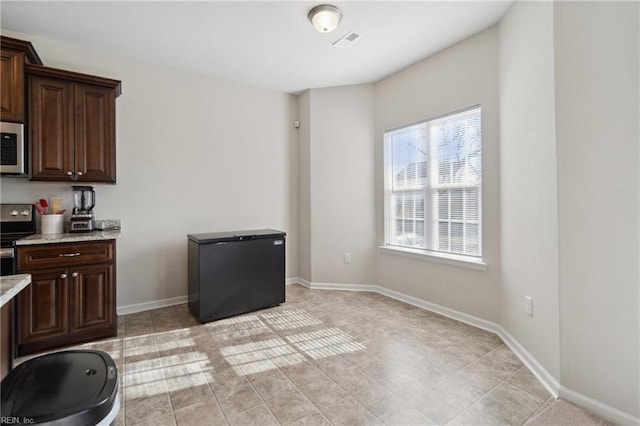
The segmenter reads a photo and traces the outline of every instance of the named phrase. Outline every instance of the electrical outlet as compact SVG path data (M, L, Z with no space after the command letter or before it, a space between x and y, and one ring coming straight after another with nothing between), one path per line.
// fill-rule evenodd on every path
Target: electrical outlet
M349 264L351 261L351 253L345 252L343 255L343 261L345 264Z
M533 316L533 300L531 297L527 296L525 296L525 309L526 313L530 316Z

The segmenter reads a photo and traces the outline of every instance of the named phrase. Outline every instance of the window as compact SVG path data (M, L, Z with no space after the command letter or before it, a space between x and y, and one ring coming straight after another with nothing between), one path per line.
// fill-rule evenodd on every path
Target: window
M482 180L481 163L482 140L481 135L481 108L476 106L452 114L385 132L385 214L386 246L416 250L435 255L456 255L481 259L482 253L481 184Z

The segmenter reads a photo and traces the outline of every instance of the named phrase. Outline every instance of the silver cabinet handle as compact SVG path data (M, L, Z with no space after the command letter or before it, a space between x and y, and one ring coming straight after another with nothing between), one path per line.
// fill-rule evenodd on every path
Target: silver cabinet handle
M64 274L61 274L60 278L62 279L66 279L67 278L67 274L66 273L62 273Z
M75 278L79 275L78 274L77 272L73 272L72 275L73 278Z
M59 257L75 257L81 255L80 251L75 253L73 253L59 254Z
M77 175L79 176L82 176L83 174L83 173L79 171L78 173L77 171Z
M74 174L70 171L68 171L67 170L66 175L71 176Z

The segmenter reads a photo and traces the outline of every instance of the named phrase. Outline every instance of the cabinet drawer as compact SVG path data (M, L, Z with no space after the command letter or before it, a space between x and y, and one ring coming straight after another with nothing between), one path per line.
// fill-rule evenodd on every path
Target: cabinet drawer
M114 241L97 241L93 242L54 244L50 244L27 246L18 248L18 270L20 271L56 267L69 267L77 265L81 265L111 262L114 260Z

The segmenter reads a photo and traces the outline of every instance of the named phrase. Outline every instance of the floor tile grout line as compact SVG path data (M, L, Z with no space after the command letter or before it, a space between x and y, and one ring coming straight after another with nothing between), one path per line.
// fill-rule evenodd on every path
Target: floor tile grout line
M288 375L284 372L280 366L274 363L279 372L285 376L292 384L301 395L312 405L316 408L325 419L331 423L330 421L324 414L308 397ZM285 341L287 341L286 336L282 336L278 331L267 322L267 326L278 336ZM305 358L305 362L313 362L305 354L300 352L297 347L292 346L295 351L303 357ZM263 400L268 409L272 412L272 414L280 424L282 424L272 411L268 404ZM262 398L258 391L254 387L254 391ZM252 385L253 387L253 382L249 381ZM295 421L301 420L300 418Z
M499 383L484 393L470 404L464 408L455 415L448 421L450 421L457 417L477 403L477 402L485 397L487 397L490 392L501 384L518 371L520 369L517 369ZM487 356L497 350L500 346L504 345L504 341L503 343L497 346L488 352L472 361L468 363L464 366L454 372L445 375L452 376L459 371L467 367L472 364L479 362L483 358ZM364 372L363 373L397 396L401 397L403 396L399 395L386 387L375 378L371 377ZM452 344L456 344L453 341Z
M212 383L209 383L207 380L207 383L214 397L223 416L227 424L230 424L229 419L223 408L219 401Z
M226 423L230 424L226 414L223 409L213 388L211 383L209 383L205 376L204 378L207 384L207 385L211 392L216 404ZM197 364L201 374L205 375L205 373L202 369L201 362L198 361ZM189 341L190 348L192 352L195 352L193 345ZM211 334L211 330L207 329L206 335ZM181 326L183 330L190 327L183 327L181 322ZM192 404L193 406L198 404ZM174 412L174 418L175 416L175 410ZM202 325L207 325L205 324L199 324ZM177 426L177 418L176 421ZM185 408L187 407L182 407Z
M163 374L167 387L167 391L172 409L172 411L174 422L177 426L178 423L176 415L176 410L173 401L171 397L171 392L169 388L165 372L165 368L170 366L165 366L162 360L162 355L160 351L160 347L158 347L158 352L161 358L161 363ZM203 374L202 369L198 363L198 369L202 375ZM189 348L192 354L193 352L193 348L189 342ZM155 334L156 341L157 343L157 336L158 332L153 333ZM182 407L180 408L185 408L190 405ZM155 331L155 324L154 329ZM197 404L190 404L195 405ZM213 390L212 393L213 395ZM217 399L216 402L217 404ZM215 399L215 395L214 396Z
M240 366L240 371L242 371L244 378L261 401L262 403L269 411L278 424L282 424L273 411L262 397L253 384L253 382L246 377L244 371ZM221 410L228 424L231 424L227 416L221 406ZM253 407L244 411L234 414L238 415L246 412L257 407ZM272 332L276 332L267 324L266 323L267 328L270 328ZM216 395L212 388L212 392L214 392L214 396ZM211 383L210 386L211 388Z
M255 387L253 381L247 379L247 381L263 404L269 411L275 420L280 424L282 424L267 402L258 391ZM322 414L318 407L309 400L306 394L299 389L296 383L294 383L278 365L274 363L276 369L288 379L296 389L299 392L303 395L306 400L310 403ZM274 333L280 338L284 339L284 336L279 335L278 331L273 328L269 322L267 322L266 325ZM251 408L237 414L242 414L256 407ZM296 348L294 348L297 352L304 357L305 355L300 353ZM246 379L246 374L243 373Z
M338 386L341 389L350 397L356 401L360 405L370 414L383 423L384 423L381 418L372 412L363 404L350 392L337 382L329 375L323 372L331 382ZM355 365L350 363L350 367L347 368L353 367L357 369L360 373L365 375L387 390L392 393L396 396L401 397L397 395L390 390L386 388L383 384L378 382L377 380L372 377L368 376L365 372L360 371ZM321 410L318 406L317 408L321 411ZM344 360L348 362L348 360ZM305 393L301 391L303 394Z
M329 423L333 424L326 416L320 407L315 404L294 381L285 374L287 373L282 372L291 382L296 388L297 391L319 412ZM307 416L304 416L300 419L295 420L298 421L306 417ZM326 377L330 380L331 380L328 376Z
M504 383L510 378L518 372L521 369L519 368L513 372L508 376L497 384L488 390L466 407L460 411L454 416L445 423L449 424L453 420L461 415L479 403L484 397L489 398L506 408L510 409L500 402L489 396L490 393ZM512 410L525 416L525 414L518 411L514 408L511 408ZM524 425L529 418L528 416L523 423Z
M504 384L512 386L522 391L527 393L533 397L537 399L541 399L529 392L527 390L513 384L506 382L524 367L526 370L526 366L523 366L517 370L512 374L500 383L500 385ZM536 408L533 413L529 414L524 413L518 410L518 406L515 406L513 409L527 417L524 423L528 420L543 406L547 399L543 399L541 404ZM496 398L491 398L494 399ZM501 401L496 401L499 402Z
M282 423L278 418L269 405L255 387L253 382L252 381L247 379L247 381L260 400L262 401L262 403L269 411L278 424L282 425ZM244 369L243 371L243 376L244 374ZM254 408L256 407L251 407Z
M299 393L326 419L329 423L333 424L326 416L318 406L312 401L309 398L290 377L283 371L281 367L276 364L277 369L288 379ZM305 362L309 362L313 365L312 361L306 354L301 352L296 346L292 346L295 351L303 357L305 358ZM282 335L268 322L267 326L272 329L272 331L285 341L287 341L287 336ZM325 374L330 381L332 379ZM316 318L309 314L312 318ZM300 418L295 421L301 420Z
M404 398L404 396L399 394L391 389L387 387L378 379L360 370L364 374L366 375L392 394L399 398ZM443 376L436 382L436 384L447 379L448 376L453 376L457 372L461 370L482 357L482 356L475 360L468 363L464 366L450 373L443 372ZM466 407L456 414L456 416L466 409ZM483 394L483 395L477 399L480 399L487 394ZM470 404L472 405L476 402L475 400ZM385 377L392 376L390 375ZM436 366L433 367L437 368ZM489 353L485 354L486 355Z
M296 389L310 404L314 406L319 413L330 423L333 424L327 417L320 407L316 405L292 379L283 371L280 366L276 365L280 372L286 376ZM358 404L363 405L358 401L348 392L328 375L324 371L320 370L328 380L335 384L343 390L349 396L353 398ZM313 360L308 357L307 354L303 353L296 347L294 349L309 362L313 365ZM363 408L377 419L380 420L375 414L371 413L367 408L363 406ZM286 336L280 335L276 329L274 332L287 341ZM335 356L345 359L339 355ZM354 341L356 339L351 336ZM311 317L315 318L312 314ZM320 323L324 324L323 322Z
M321 407L320 407L310 399L302 389L300 389L299 385L289 378L291 382L296 388L296 390L302 394L307 401L313 405L316 409L331 425L335 424L329 420L324 412ZM327 374L320 370L326 377L326 378L339 387L349 396L353 398L358 404L363 405L358 401L348 392L343 388L336 382ZM370 412L367 408L363 406L364 409L375 417L378 418L374 414ZM312 363L310 364L315 366L312 361L314 360L307 360ZM328 405L329 406L335 403L335 401ZM282 372L287 376L286 373ZM298 419L297 421L302 419Z

